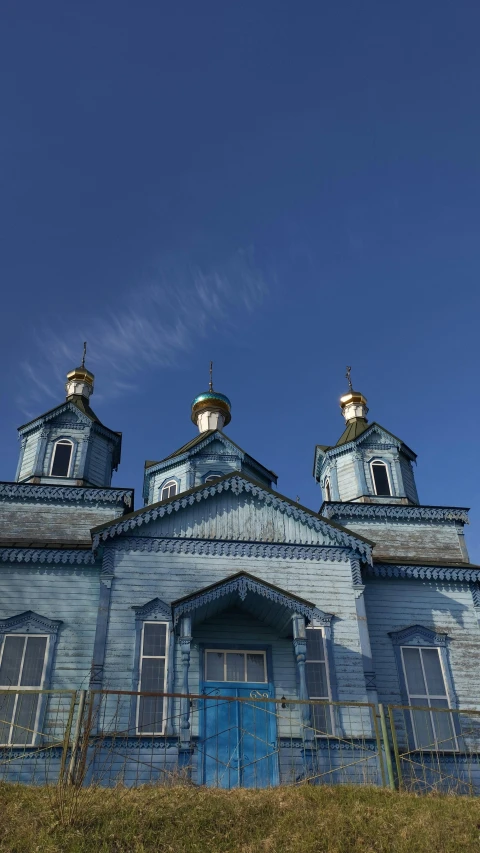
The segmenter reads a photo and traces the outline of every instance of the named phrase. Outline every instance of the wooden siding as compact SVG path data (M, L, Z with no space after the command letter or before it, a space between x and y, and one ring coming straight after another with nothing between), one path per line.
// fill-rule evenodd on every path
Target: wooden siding
M340 500L344 501L348 501L358 497L361 493L360 487L357 481L354 463L352 456L348 455L339 458L337 462L337 477Z
M2 564L0 568L0 618L5 619L30 610L48 618L63 621L58 634L51 685L52 689L75 689L88 686L96 624L99 588L98 569L77 566L73 568L45 565L33 567L17 564L11 566Z
M88 505L87 503L65 504L50 502L42 504L37 502L9 501L0 501L0 540L9 541L54 542L91 544L90 528L121 516L123 512L123 504L111 505Z
M365 537L376 543L373 552L374 559L379 560L383 558L391 560L397 558L435 560L458 562L465 562L464 552L461 547L457 530L454 524L444 525L433 523L387 521L375 523L371 520L364 522L348 520L348 529Z
M405 494L412 502L417 503L418 501L418 495L416 487L412 463L407 458L400 454L400 464Z
M213 539L336 545L335 540L308 527L305 523L286 514L247 493L236 495L227 491L210 497L208 501L202 500L169 515L135 529L132 535L149 537L162 536L187 537Z
M474 609L471 591L468 584L443 583L415 580L410 581L374 580L368 579L365 590L366 606L379 701L389 703L401 701L399 682L393 647L389 633L416 624L441 632L447 633L449 638L448 653L453 681L459 704L465 708L480 706L480 681L477 676L480 666L480 634Z
M365 701L366 693L350 565L346 563L313 563L309 561L299 561L214 557L194 555L154 554L115 551L115 580L113 584L105 668L105 685L112 689L129 689L136 682L137 674L133 672L135 627L135 616L131 606L141 606L157 596L168 603L242 570L248 571L259 578L313 602L320 608L335 615L332 625L333 649L339 698L348 701ZM244 642L258 642L258 632L244 636ZM192 686L199 678L193 665L191 671Z
M25 447L19 476L19 480L25 478L33 474L36 452L38 442L40 438L40 431L38 431L28 436Z
M85 480L94 485L99 486L110 486L112 475L112 451L108 441L99 435L92 434L90 440L90 448L86 460L86 466L83 476Z

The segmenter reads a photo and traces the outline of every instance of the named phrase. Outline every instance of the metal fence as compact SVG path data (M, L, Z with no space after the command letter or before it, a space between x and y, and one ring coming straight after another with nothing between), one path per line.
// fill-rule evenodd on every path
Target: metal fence
M480 793L480 712L382 705L271 698L261 690L248 690L248 695L223 695L219 689L207 695L160 694L113 691L69 691L1 690L0 695L0 780L40 784L113 785L174 784L179 782L223 788L310 784L367 784L421 791L454 791L458 793Z

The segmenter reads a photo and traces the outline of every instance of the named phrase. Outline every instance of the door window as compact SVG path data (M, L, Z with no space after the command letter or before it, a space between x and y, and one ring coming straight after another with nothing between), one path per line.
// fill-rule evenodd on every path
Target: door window
M205 654L205 680L221 682L243 682L266 683L267 679L265 652L258 651L224 650L207 650Z

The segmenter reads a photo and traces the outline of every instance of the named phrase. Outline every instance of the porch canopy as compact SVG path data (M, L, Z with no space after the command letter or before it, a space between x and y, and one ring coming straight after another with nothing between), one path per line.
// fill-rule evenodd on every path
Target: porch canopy
M279 636L290 637L293 631L292 620L294 615L303 616L307 622L329 625L332 617L316 607L313 603L260 579L246 572L239 572L172 603L173 616L175 625L185 616L190 616L192 625L200 623L227 609L241 608L257 619L266 623L275 628Z

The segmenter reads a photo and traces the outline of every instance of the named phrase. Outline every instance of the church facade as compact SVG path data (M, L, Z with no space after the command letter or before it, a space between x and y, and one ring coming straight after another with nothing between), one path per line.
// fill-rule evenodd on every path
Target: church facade
M316 445L313 472L323 498L319 513L302 506L277 491L277 475L247 453L225 431L231 417L230 401L211 387L192 402L192 420L199 430L195 437L163 459L145 462L143 507L135 510L133 490L110 485L120 461L121 434L103 425L89 406L95 377L83 364L67 375L66 401L19 428L20 452L15 482L0 482L0 748L36 747L48 708L48 694L37 692L86 689L127 695L119 723L130 739L171 748L172 762L187 756L197 783L250 785L251 745L238 733L247 731L251 703L238 701L235 720L219 717L218 701L194 716L189 695L297 702L286 733L274 714L257 716L256 761L261 785L283 783L292 766L271 744L296 742L295 779L301 779L309 744L337 737L344 728L342 705L385 703L429 708L411 715L408 734L413 748L461 754L461 738L450 718L434 709L480 708L478 669L480 648L480 568L470 563L463 532L469 516L466 508L421 505L414 477L415 454L402 440L376 422L368 422L366 398L351 387L340 401L346 428L335 445ZM218 761L229 770L218 779ZM210 760L208 744L215 743L216 756Z

